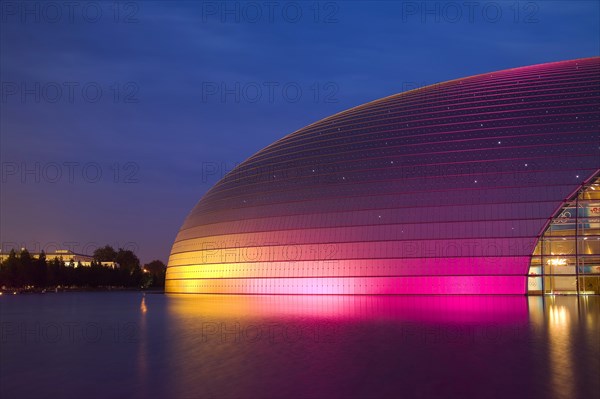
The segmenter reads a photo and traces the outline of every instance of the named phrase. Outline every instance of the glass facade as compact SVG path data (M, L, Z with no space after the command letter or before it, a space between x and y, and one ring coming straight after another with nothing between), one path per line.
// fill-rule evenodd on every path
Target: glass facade
M597 222L593 222L595 186L580 190L600 171L600 57L523 67L459 79L380 99L328 117L286 136L253 155L215 184L189 213L175 240L167 266L166 291L184 293L273 294L525 294L529 292L597 292ZM562 223L548 225L552 218Z
M586 184L582 185L575 195L562 206L556 216L550 222L539 240L532 257L528 280L528 289L531 294L600 294L600 177L596 177Z

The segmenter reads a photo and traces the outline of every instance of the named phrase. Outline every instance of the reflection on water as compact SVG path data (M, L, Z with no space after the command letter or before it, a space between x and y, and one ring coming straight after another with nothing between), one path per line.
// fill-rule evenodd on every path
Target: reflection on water
M318 319L347 320L391 319L396 321L451 322L459 323L506 322L523 321L527 319L527 298L523 296L365 296L339 295L256 295L249 296L231 295L201 295L169 294L169 311L182 316L207 317L279 318L302 317Z
M548 323L550 366L552 377L552 384L555 391L562 397L574 397L574 388L573 360L570 355L570 345L572 345L570 338L569 327L572 323L571 316L565 305L557 305L553 303L549 306L548 313Z
M600 391L600 297L448 296L205 296L128 293L72 293L0 297L2 321L0 376L0 394L4 397L221 397L478 397L597 398Z
M149 372L148 368L149 358L149 352L153 349L146 343L150 341L148 336L149 332L146 315L147 311L148 311L146 303L146 295L142 295L140 304L139 327L138 352L137 359L137 374L138 384L140 391L144 396L148 396L149 393L146 388L148 385Z
M586 375L590 375L590 371L580 371L584 366L582 359L591 359L587 367L596 372L596 379L600 379L599 367L600 353L598 342L600 338L599 311L600 302L598 297L583 296L579 297L548 296L529 298L530 304L530 317L533 324L545 337L547 343L548 363L551 387L555 397L568 398L579 397L578 384L584 384ZM592 394L595 398L600 395L596 381L596 388ZM582 358L578 356L579 351L585 351Z
M146 296L144 295L143 294L140 306L141 313L143 314L147 312L147 308L145 298L146 300Z

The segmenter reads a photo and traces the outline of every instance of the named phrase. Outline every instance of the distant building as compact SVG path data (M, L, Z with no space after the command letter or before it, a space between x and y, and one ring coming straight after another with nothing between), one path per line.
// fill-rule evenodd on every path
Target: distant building
M89 255L74 253L72 250L61 249L46 253L45 254L47 261L51 261L55 259L62 259L67 267L76 267L80 266L85 267L90 267L93 260L93 256ZM102 266L114 268L118 267L117 262L100 262ZM0 261L3 262L9 257L9 252L0 252ZM31 257L35 259L39 259L40 253L30 253ZM18 256L20 251L16 251Z

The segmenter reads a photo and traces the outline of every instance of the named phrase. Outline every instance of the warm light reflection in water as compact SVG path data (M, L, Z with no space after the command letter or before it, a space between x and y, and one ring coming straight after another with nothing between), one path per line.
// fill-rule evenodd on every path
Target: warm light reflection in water
M146 297L144 296L146 295L142 296L142 300L140 305L140 309L142 313L146 313L147 312L147 308L145 299Z
M137 371L140 389L141 389L141 393L145 393L147 398L149 393L147 390L148 370L148 356L151 349L147 344L149 331L148 332L147 314L146 295L144 294L141 299L140 307L139 328L140 339L138 344L139 348L139 354L137 358Z
M586 375L598 369L600 335L599 324L600 298L585 296L546 296L529 298L530 306L530 319L535 330L543 336L548 357L548 364L552 395L556 398L574 398L579 396L578 387L584 386ZM585 362L588 357L578 358L578 347L584 347L594 362L589 364ZM584 368L583 372L578 372L579 368ZM600 374L596 373L598 377L600 382ZM596 394L600 394L596 388ZM536 306L531 306L534 302Z
M552 371L552 383L554 390L558 397L574 398L574 377L570 346L572 345L570 333L571 316L566 307L562 305L557 305L550 303L548 311L548 324L550 367ZM554 298L550 298L549 301L554 302Z
M183 398L260 397L313 398L317 397L504 398L597 398L600 387L600 297L450 296L246 296L146 294L130 293L85 293L3 296L0 302L4 338L0 343L0 397L76 397ZM30 384L34 375L40 384ZM76 332L69 336L67 327Z
M341 295L337 296L325 295L255 295L251 296L237 295L198 295L168 294L170 311L181 316L214 317L230 318L235 317L250 318L275 317L299 317L342 320L351 319L367 320L385 318L398 321L407 320L430 322L464 322L468 323L489 322L506 322L525 321L527 317L527 299L523 296L371 296Z
M218 386L221 378L235 378L239 374L246 376L240 384L250 390L256 388L245 365L258 361L261 367L287 368L286 363L271 352L275 349L299 356L307 354L322 366L340 373L360 374L370 363L360 366L363 357L372 358L360 348L369 348L396 379L391 385L424 384L412 394L427 397L447 392L464 397L512 397L517 391L525 397L540 395L551 398L576 398L596 383L592 381L600 370L594 356L598 357L598 319L600 315L600 298L501 296L240 296L218 295L167 295L167 305L172 328L190 332L183 341L173 341L171 349L180 354L187 348L195 348L205 361L213 358L225 365L225 375L208 373ZM205 365L192 360L180 368L178 389L198 379L194 372ZM331 380L309 373L320 391L334 396L339 393ZM577 356L576 341L586 348L584 354ZM382 395L393 394L380 387L370 387ZM243 395L243 390L227 389L229 395ZM413 375L412 367L419 368L425 377ZM396 375L395 367L408 374L404 376ZM310 396L312 391L301 390L302 395ZM323 334L319 326L331 329ZM358 396L353 392L343 392L350 396ZM276 322L279 330L270 328ZM302 384L292 378L291 384ZM399 363L395 356L405 359Z

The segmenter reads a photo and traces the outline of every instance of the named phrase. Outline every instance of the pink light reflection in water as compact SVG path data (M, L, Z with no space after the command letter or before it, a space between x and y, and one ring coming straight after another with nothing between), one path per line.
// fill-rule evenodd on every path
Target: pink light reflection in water
M461 296L457 295L445 296L380 296L358 295L254 295L250 296L238 295L192 295L168 294L170 311L176 315L188 318L220 317L229 318L268 318L291 317L344 320L384 320L415 321L427 323L495 323L506 324L526 322L528 318L528 304L526 296Z

